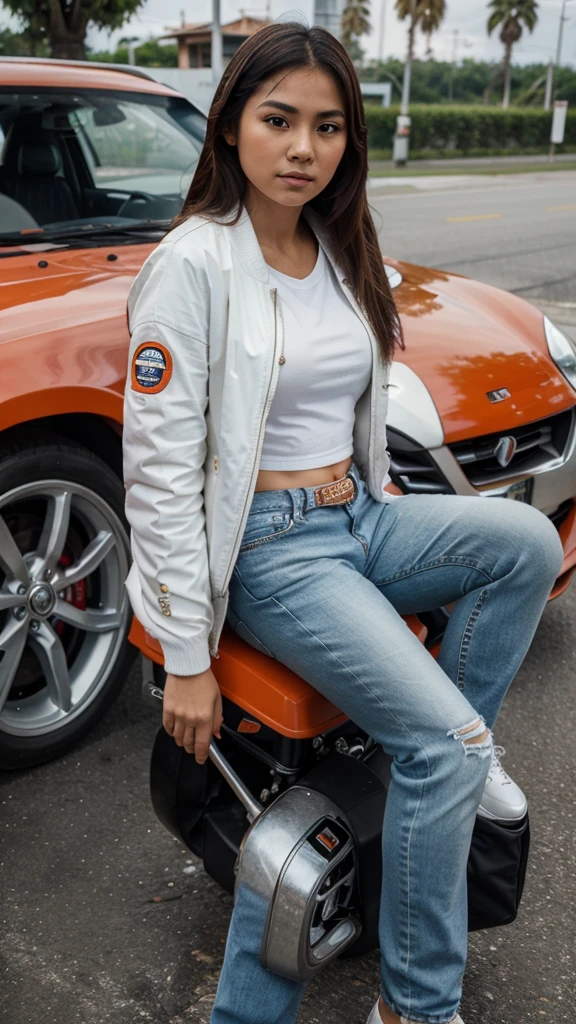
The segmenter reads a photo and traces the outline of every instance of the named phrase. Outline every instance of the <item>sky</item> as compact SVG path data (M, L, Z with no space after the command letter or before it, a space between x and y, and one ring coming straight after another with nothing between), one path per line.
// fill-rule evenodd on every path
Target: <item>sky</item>
M447 15L440 31L433 36L433 55L438 59L452 60L455 52L458 60L468 57L497 60L501 57L502 48L497 31L489 38L485 30L488 14L487 0L447 0ZM209 21L211 16L211 0L146 0L139 13L120 31L112 34L90 31L88 43L95 49L111 49L121 36L132 35L143 39L164 34L167 27L179 25L182 11L186 22ZM394 11L394 0L370 0L372 15L372 34L361 41L369 58L381 55L403 57L406 47L406 23L399 22ZM538 24L532 35L526 32L514 50L514 60L519 63L544 62L555 56L562 0L540 0ZM311 21L314 0L254 0L255 6L242 8L233 0L221 0L223 22L234 20L242 9L249 15L265 17L267 2L273 19L293 11ZM569 0L566 7L562 63L576 66L576 0ZM10 19L0 6L0 25L16 27L14 19ZM424 56L425 43L421 36L417 46L417 55ZM384 15L383 47L381 47L382 31L382 11Z

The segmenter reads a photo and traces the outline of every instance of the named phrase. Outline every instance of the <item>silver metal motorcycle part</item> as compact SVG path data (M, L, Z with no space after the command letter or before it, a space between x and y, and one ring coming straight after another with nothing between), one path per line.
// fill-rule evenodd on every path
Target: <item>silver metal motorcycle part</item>
M263 809L261 804L256 801L247 787L237 774L223 755L215 743L211 741L209 749L209 756L213 763L218 769L230 786L235 794L243 805L247 812L248 821L252 822L261 814Z
M246 810L249 822L253 822L261 813L263 809L261 804L256 800L221 752L212 739L209 749L209 757L228 783ZM160 706L163 701L163 691L150 680L150 669L147 665L143 670L142 693L145 701L153 706Z
M362 926L350 905L356 881L356 857L354 837L338 806L323 794L295 785L280 796L260 814L243 839L236 867L235 894L242 883L269 903L269 908L261 949L261 960L264 967L285 977L306 982L357 939Z

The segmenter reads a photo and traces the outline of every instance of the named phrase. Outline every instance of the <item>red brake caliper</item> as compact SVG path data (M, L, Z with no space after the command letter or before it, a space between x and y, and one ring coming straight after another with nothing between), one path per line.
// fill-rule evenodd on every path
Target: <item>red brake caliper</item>
M64 600L76 607L82 609L86 609L86 581L82 580L65 588ZM58 565L64 568L68 567L72 562L71 557L64 551L59 561ZM65 622L58 621L56 627L56 631L60 636L65 627Z

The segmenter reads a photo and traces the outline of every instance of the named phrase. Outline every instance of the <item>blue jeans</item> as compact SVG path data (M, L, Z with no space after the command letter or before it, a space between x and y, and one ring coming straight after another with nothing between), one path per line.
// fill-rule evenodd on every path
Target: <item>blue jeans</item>
M460 1002L467 951L467 863L473 826L491 761L493 725L508 688L527 651L562 561L562 548L555 528L543 514L528 505L500 498L407 495L379 504L370 494L354 462L349 470L359 489L349 505L315 506L312 487L255 492L230 587L229 622L242 637L291 668L349 716L394 758L383 828L383 881L379 930L382 997L390 1009L412 1021L445 1024L455 1016ZM238 889L211 1024L292 1024L306 986L267 971L260 963L260 948L267 907L247 887ZM400 615L434 609L455 601L437 662L409 630ZM459 733L480 720L468 739L490 730L486 740L467 744Z

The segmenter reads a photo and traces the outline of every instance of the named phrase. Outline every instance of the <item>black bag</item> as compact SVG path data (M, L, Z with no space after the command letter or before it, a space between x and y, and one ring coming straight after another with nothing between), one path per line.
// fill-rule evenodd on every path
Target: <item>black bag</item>
M508 924L515 920L523 892L530 844L529 816L527 812L518 824L506 825L477 816L473 832L467 870L468 898L468 930L473 931Z

